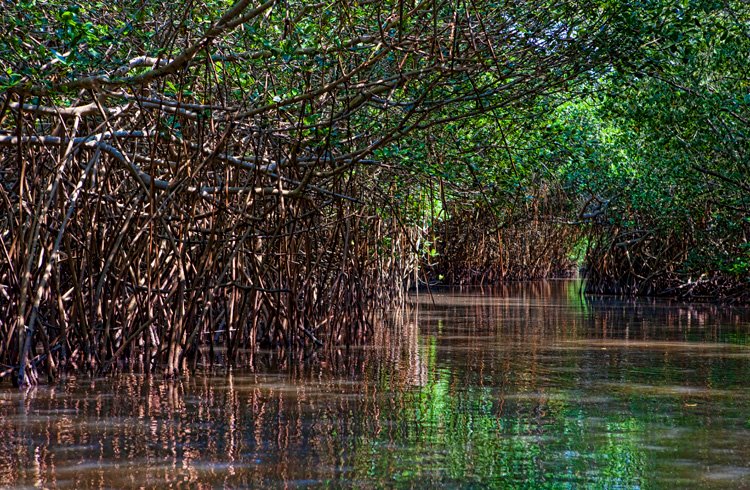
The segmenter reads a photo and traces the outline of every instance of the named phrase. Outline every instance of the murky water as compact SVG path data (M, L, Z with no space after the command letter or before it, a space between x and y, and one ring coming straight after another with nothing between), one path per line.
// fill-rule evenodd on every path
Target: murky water
M750 488L750 327L748 311L664 302L580 298L577 282L561 281L438 293L419 296L417 310L406 313L399 327L379 333L377 344L310 371L200 374L173 383L131 374L107 379L70 378L56 387L41 387L22 393L4 384L0 389L0 486L83 487L307 486L346 487L653 488Z

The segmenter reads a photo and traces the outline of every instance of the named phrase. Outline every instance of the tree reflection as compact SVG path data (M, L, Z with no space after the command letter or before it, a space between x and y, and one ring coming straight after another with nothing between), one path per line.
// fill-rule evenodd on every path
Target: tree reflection
M0 481L4 485L99 487L290 486L486 486L504 488L551 488L588 486L604 488L659 487L701 481L709 486L732 486L747 475L748 436L746 379L750 379L750 355L747 351L748 325L740 312L658 302L632 302L609 299L581 300L576 283L561 282L466 291L436 292L433 298L423 295L388 328L379 330L375 346L342 353L346 362L280 371L216 373L206 371L171 382L136 374L104 379L70 378L56 387L0 393Z

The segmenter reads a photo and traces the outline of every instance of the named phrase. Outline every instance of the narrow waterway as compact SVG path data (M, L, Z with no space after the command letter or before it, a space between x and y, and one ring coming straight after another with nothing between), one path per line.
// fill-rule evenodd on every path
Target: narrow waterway
M345 353L334 362L290 373L267 368L256 372L200 373L172 382L132 374L100 379L70 377L55 387L43 386L22 392L0 384L0 486L111 487L280 486L571 488L750 488L750 317L748 310L664 301L581 297L576 280L519 284L492 289L449 290L420 295L391 328L379 330L374 346Z

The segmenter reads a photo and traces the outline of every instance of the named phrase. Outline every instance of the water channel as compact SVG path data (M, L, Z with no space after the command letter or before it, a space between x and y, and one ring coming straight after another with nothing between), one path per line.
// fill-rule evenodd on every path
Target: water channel
M579 281L551 281L482 288L442 290L412 298L416 306L402 313L392 327L380 329L372 346L345 352L329 363L282 371L270 366L251 371L202 371L173 382L130 373L107 378L69 377L55 386L40 386L25 392L0 384L0 487L118 488L159 487L298 487L643 488L750 488L750 314L749 310L660 300L631 300L581 296Z

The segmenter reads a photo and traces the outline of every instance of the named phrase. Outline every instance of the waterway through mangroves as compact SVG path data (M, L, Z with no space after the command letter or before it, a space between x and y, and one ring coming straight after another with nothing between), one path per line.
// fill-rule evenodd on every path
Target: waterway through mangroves
M270 369L199 372L171 383L156 377L126 374L105 378L69 377L55 386L41 386L22 393L6 384L0 387L0 486L87 488L229 486L301 487L648 488L750 488L750 316L748 310L665 301L581 297L576 280L518 284L490 289L442 290L412 298L418 306L405 312L392 328L381 329L371 347L343 351L338 360L290 372Z

